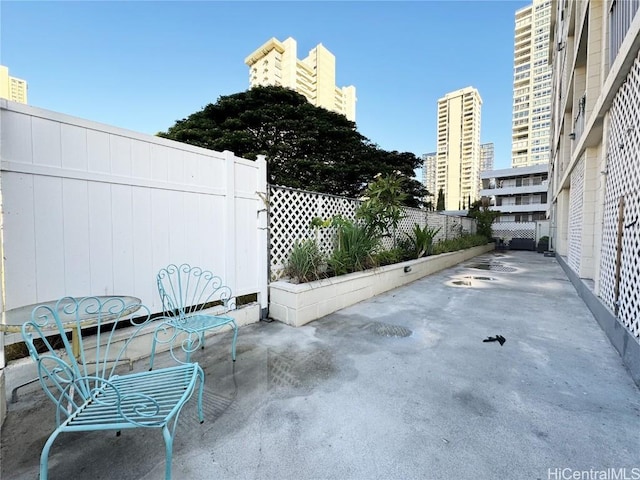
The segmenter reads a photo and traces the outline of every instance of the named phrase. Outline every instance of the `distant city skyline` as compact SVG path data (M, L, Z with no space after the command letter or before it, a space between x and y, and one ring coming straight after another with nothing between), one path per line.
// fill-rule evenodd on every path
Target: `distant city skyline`
M470 85L478 90L483 100L481 143L495 143L495 168L510 167L513 88L513 41L515 12L531 2L517 1L334 2L3 2L0 35L3 65L7 65L14 76L28 80L30 105L154 135L221 97L249 89L245 58L268 38L295 38L302 53L321 43L336 57L336 84L357 86L357 131L385 150L409 151L419 156L437 149L437 100L447 93Z

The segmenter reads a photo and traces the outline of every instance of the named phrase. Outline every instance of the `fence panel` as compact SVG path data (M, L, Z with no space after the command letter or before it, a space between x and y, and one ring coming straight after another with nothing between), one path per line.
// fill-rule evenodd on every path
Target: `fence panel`
M330 255L334 247L335 228L314 229L310 225L315 216L325 220L339 214L347 219L355 219L357 208L361 204L359 200L277 186L269 186L269 229L270 279L275 280L281 276L289 254L296 241L309 238L316 238L323 254ZM420 209L406 207L395 235L398 240L412 232L414 225L441 227L434 241L457 237L464 233L476 233L476 221L470 218L448 216ZM390 248L394 245L392 231L389 236L384 238L382 244L383 248Z
M494 238L500 238L508 242L510 239L517 238L536 240L536 222L497 222L492 225L492 233Z
M266 308L267 258L266 219L265 206L258 192L266 196L266 171L264 158L255 162L235 157L231 152L216 152L6 101L1 101L1 175L3 239L4 306L7 310L64 296L120 294L137 296L155 312L161 309L155 283L155 273L168 263L189 263L209 268L223 277L237 295L258 293L260 301Z
M640 96L640 54L639 52L625 82L621 86L614 99L610 111L611 124L607 132L606 146L607 170L600 264L599 295L603 303L615 313L620 321L636 338L640 339L640 231L638 219L640 214L640 131L635 122L640 116L640 106L637 101Z

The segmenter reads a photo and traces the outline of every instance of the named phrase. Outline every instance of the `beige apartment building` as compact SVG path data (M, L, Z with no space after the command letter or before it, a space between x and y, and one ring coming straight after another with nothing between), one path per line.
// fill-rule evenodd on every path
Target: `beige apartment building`
M551 12L551 0L535 0L532 4L517 11L515 15L514 70L512 128L512 167L521 167L549 163L549 142L552 68L548 61L549 49L549 36Z
M552 245L561 264L628 367L636 383L640 386L640 154L640 0L554 0L552 12L552 33L550 50L553 61L553 89L550 184Z
M253 52L245 59L245 63L249 68L249 75L250 87L272 85L290 88L305 96L310 103L344 115L348 119L355 122L356 116L356 91L355 86L337 87L335 81L336 63L335 56L321 44L312 49L307 57L301 60L297 59L297 42L290 37L283 41L272 38Z
M27 82L24 80L10 76L8 67L0 65L0 98L8 99L8 100L20 103L27 104Z
M480 185L479 178L481 154L480 143L481 109L482 102L479 92L474 87L467 87L447 94L442 98L438 100L437 123L437 168L435 185L437 198L438 191L442 188L445 200L445 210L460 210L467 206L470 198L472 202L478 199Z

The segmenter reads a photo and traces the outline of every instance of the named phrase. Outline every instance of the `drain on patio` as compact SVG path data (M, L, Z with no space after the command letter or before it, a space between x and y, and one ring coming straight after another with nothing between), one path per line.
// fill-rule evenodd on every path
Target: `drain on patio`
M470 281L466 280L455 280L457 281L452 281L453 286L454 285L463 286L472 286L472 284Z
M372 322L367 325L366 329L375 334L380 336L389 337L407 337L411 335L412 331L402 326L398 325L389 324L381 322Z
M495 279L495 278L483 276L465 276L464 278L475 280L490 281L496 280Z
M267 366L268 382L269 388L280 387L286 387L299 388L301 384L297 377L296 370L295 372L296 363L293 359L281 354L276 353L269 349L268 351Z
M276 389L282 392L297 395L302 394L334 376L337 370L334 360L334 356L331 350L323 347L314 346L306 349L291 349L287 352L283 352L277 349L268 348L267 353L267 383L270 390Z

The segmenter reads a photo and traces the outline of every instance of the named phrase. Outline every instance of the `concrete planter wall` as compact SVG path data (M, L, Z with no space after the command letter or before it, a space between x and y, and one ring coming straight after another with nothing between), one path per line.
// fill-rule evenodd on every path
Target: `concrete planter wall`
M494 250L494 243L463 250L427 257L369 270L302 284L294 284L283 281L272 282L269 286L270 294L269 317L292 326L301 326L341 309L444 269L465 261L476 256Z

